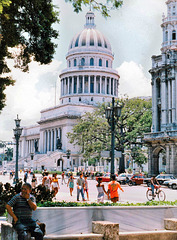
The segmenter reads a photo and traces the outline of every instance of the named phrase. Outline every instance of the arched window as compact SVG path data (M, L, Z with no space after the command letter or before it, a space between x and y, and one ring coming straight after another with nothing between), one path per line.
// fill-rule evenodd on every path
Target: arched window
M106 60L106 67L108 67L108 60Z
M176 31L174 29L172 32L172 40L176 40Z
M77 64L77 60L75 58L74 60L74 66L78 65Z
M94 66L94 59L92 57L90 60L90 66Z
M166 31L165 34L165 41L168 41L168 31Z
M85 64L85 58L82 58L81 61L81 66L84 66Z
M99 66L102 66L102 59L99 59Z

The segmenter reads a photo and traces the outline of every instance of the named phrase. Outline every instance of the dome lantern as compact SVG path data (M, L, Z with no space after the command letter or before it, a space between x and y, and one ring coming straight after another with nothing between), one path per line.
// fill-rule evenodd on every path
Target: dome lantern
M88 11L86 15L85 18L86 16L86 21L85 28L95 28L96 26L94 22L94 20L95 16L93 12L89 11L89 13Z

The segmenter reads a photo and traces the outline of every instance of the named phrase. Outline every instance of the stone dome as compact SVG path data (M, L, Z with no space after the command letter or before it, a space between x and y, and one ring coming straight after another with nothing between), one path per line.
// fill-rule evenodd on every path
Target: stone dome
M74 36L69 46L69 50L68 54L79 51L86 51L86 50L91 51L106 52L104 53L112 54L111 46L109 42L105 36L99 31L96 29L96 25L94 23L94 18L95 16L93 12L89 11L86 15L86 21L85 28L80 32Z

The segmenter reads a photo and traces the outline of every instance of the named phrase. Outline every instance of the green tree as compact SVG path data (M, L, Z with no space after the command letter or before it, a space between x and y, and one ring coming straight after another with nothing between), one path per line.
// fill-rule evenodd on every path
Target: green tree
M30 1L26 0L1 0L0 5L0 50L1 48L0 55L0 112L5 105L5 100L6 96L4 92L7 86L12 85L16 82L10 77L6 76L3 74L11 72L7 65L6 58L13 58L15 66L19 68L23 71L28 71L28 64L33 60L34 60L43 64L47 64L51 62L54 54L56 45L52 40L58 38L58 33L51 25L59 21L58 17L59 15L51 1L53 0L34 0ZM12 49L16 49L16 51L12 51Z
M13 156L13 148L6 147L8 148L5 150L5 155L7 156L7 160L10 161L12 160Z
M123 2L123 0L105 0L101 1L91 0L66 0L64 1L72 3L75 12L77 12L82 11L82 7L90 5L90 7L97 10L101 12L104 17L109 17L110 15L110 10L117 9L122 6Z
M68 133L68 137L70 142L80 146L81 148L80 152L83 154L84 159L96 158L100 158L101 151L111 149L111 136L110 127L106 120L104 116L106 104L103 104L91 113L86 113L80 120L78 124L73 127L73 132ZM125 148L130 150L133 144L137 143L137 139L142 138L145 132L149 132L151 127L152 119L152 114L151 109L152 105L151 100L146 101L138 98L132 99L123 99L119 100L119 104L123 105L121 116L116 122L115 133L115 150L121 151ZM137 156L137 162L140 162L141 156L140 152L141 148L139 150L139 159ZM145 161L143 156L143 161ZM122 129L122 132L119 130Z
M6 59L11 58L15 59L15 67L21 68L24 71L28 71L28 65L32 59L43 64L47 64L51 62L55 51L56 45L52 40L58 38L58 32L52 28L53 23L59 22L59 14L56 10L56 7L52 4L52 0L0 0L0 111L4 108L6 97L4 90L10 85L14 85L15 81L10 77L4 77L3 73L9 73L10 71L7 65ZM83 6L89 6L99 11L106 17L110 15L110 9L118 9L122 4L122 0L111 0L99 2L95 0L64 0L73 5L74 11L77 12L82 11ZM14 48L18 46L18 51L12 54L9 50Z

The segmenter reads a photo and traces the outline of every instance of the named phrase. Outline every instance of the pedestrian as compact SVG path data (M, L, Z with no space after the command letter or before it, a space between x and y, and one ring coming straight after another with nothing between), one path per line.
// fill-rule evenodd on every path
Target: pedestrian
M63 186L63 181L66 185L65 178L65 172L63 170L62 175L62 184Z
M118 187L123 193L125 191L123 190L118 182L116 182L116 176L114 175L112 175L112 180L108 185L108 197L110 193L111 202L112 201L113 203L117 203L115 202L119 201Z
M37 179L34 173L33 174L31 182L32 188L35 188L37 184Z
M49 190L50 191L51 184L52 180L50 176L49 177L49 172L45 172L45 174L42 181L42 185L45 186L46 190Z
M81 171L80 176L77 180L77 201L79 201L79 198L80 192L83 200L84 201L85 201L84 192L84 183L83 174Z
M100 176L97 181L99 183L96 185L98 193L97 200L98 203L104 203L104 193L107 194L107 193L105 189L104 184L102 184L102 179Z
M35 237L35 240L43 240L43 234L39 226L33 218L32 220L32 211L35 211L37 208L36 202L34 196L30 194L32 189L31 185L28 183L24 183L22 186L21 192L20 193L15 195L6 205L7 212L8 212L13 219L13 223L12 223L15 230L17 231L18 235L18 240L23 240L27 239L28 235L28 231L30 231L32 236Z
M26 170L24 174L24 182L26 183L27 182L28 174L28 170Z
M85 175L84 176L84 194L86 192L87 197L87 201L89 201L89 196L88 189L88 185L87 176L88 178L87 174Z
M52 189L54 192L54 196L55 198L57 194L60 187L59 186L58 178L57 177L57 173L54 173L52 178L52 182L51 186L52 184Z
M72 193L74 188L74 178L72 172L70 175L70 179L69 177L67 187L68 185L70 190L70 194L72 197Z

